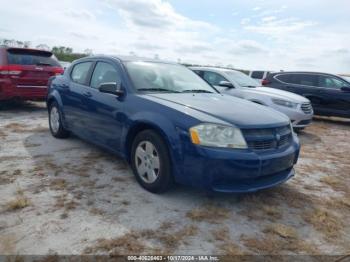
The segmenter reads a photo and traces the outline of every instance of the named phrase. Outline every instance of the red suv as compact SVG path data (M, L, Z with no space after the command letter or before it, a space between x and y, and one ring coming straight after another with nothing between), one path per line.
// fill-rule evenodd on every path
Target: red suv
M5 47L7 48L0 48L0 101L16 99L23 100L45 100L47 93L47 89L48 79L52 76L62 74L64 70L55 57L51 52L47 51L31 49Z

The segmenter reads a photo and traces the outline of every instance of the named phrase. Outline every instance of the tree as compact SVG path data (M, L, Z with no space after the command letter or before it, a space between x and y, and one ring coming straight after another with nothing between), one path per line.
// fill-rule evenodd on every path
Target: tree
M50 50L50 47L48 45L44 44L40 44L36 46L36 50L37 49L48 51Z
M87 56L89 54L83 53L74 53L72 48L71 47L59 46L54 46L51 51L57 58L59 60L64 61L71 62L77 59Z
M84 55L85 54L89 56L93 55L93 50L91 49L85 49L84 51Z

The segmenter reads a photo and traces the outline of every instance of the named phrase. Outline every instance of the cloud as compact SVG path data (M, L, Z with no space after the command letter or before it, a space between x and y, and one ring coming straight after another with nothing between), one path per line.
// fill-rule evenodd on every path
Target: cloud
M342 55L346 55L350 54L350 50L345 48L340 48L338 49L330 51L336 53L334 54Z
M63 12L65 16L78 19L91 20L95 20L95 15L89 11L84 9L80 10L78 10L68 9Z
M198 44L185 45L181 45L174 50L181 54L193 54L206 53L213 50L214 49L210 46L212 45L197 43Z
M128 54L134 51L137 55L152 57L157 53L162 58L175 61L179 58L184 62L204 64L232 64L237 68L249 69L258 68L269 70L294 70L313 69L319 71L345 71L349 69L350 53L350 42L348 13L345 7L350 7L349 2L342 0L342 5L336 5L326 1L312 0L305 2L305 7L290 0L283 1L284 7L278 0L264 1L260 0L255 2L255 7L262 7L254 12L252 3L236 3L234 9L211 9L196 13L196 17L182 14L172 5L172 1L158 0L74 0L49 1L43 0L12 0L3 3L0 11L1 21L1 36L5 38L31 41L33 46L44 43L50 46L64 45L73 47L75 51L80 52L88 48L94 49L94 53L107 53ZM215 14L229 15L232 19L232 23L224 23L219 19L211 19L208 14L215 12ZM196 7L201 11L202 7L192 1L185 1L189 9ZM332 10L325 18L323 14L325 10ZM177 5L181 6L184 1L180 1Z
M135 42L132 46L136 48L136 49L147 50L160 50L164 49L164 47L160 45L149 43L151 42L143 41L138 41L140 42Z
M258 6L256 7L255 8L254 6L253 11L258 11L262 8Z
M250 24L248 23L252 20L249 18L243 18L242 20L241 18L240 24L243 25Z
M279 37L288 34L293 33L304 30L305 28L310 27L317 25L317 23L312 21L306 21L300 20L296 18L284 18L279 20L275 19L271 19L271 16L268 20L262 21L262 23L253 25L248 25L243 28L247 30L256 33L268 35L272 37Z
M262 17L274 15L283 13L284 12L287 10L288 6L284 5L278 8L270 8L260 12L261 13L254 15L257 17Z
M263 17L261 20L264 22L268 22L278 19L274 16L266 16L268 17Z
M91 34L87 34L79 32L72 31L68 33L70 34L68 35L70 35L76 38L83 40L91 39L94 40L98 40L98 37L95 35Z
M160 0L105 0L109 7L117 11L129 27L136 27L151 28L155 30L161 30L164 28L173 28L191 30L195 30L199 28L213 30L216 28L209 23L191 19L176 12L170 3Z
M262 45L255 41L251 40L242 40L234 44L233 48L231 49L231 53L238 55L245 55L263 53L267 53L268 51L269 50Z

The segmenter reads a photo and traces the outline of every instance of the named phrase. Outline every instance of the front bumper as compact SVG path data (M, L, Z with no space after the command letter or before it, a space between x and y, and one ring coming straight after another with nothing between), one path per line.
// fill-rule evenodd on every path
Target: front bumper
M301 110L300 104L296 109L275 105L271 106L276 110L277 110L283 113L289 117L292 123L293 128L304 128L311 124L312 122L313 114L313 110L311 113L307 114Z
M183 170L183 174L180 182L190 185L220 192L230 192L235 193L252 192L272 187L282 183L294 176L294 171L293 167L296 163L299 155L300 146L297 137L294 135L292 144L287 147L279 149L260 152L249 150L240 150L213 148L190 145L191 147L190 153L185 154Z

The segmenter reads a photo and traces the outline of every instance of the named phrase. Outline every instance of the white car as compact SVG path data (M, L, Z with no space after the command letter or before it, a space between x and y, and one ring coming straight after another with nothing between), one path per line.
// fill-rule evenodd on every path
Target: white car
M267 87L261 87L259 82L253 79L241 72L234 70L209 67L189 67L192 70L222 93L245 99L263 105L270 107L285 114L290 118L294 128L297 129L302 129L309 125L312 121L313 115L313 109L309 100L302 96L289 92Z

